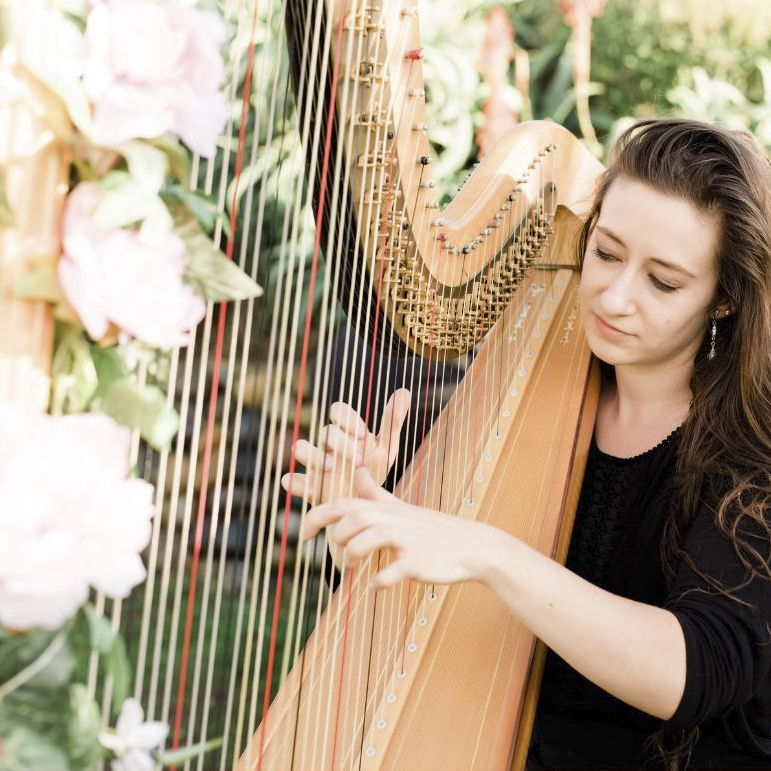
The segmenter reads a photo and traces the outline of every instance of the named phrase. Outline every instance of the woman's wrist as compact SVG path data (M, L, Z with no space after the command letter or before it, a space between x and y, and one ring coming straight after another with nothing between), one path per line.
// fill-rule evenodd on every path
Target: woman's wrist
M522 550L529 548L518 539L505 531L483 524L484 532L479 545L475 545L475 556L478 562L474 570L476 578L501 597L508 596L515 590L518 583L517 576Z

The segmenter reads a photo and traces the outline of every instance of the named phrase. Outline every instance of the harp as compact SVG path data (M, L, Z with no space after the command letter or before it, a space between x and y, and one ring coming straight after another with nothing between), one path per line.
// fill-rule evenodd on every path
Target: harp
M325 543L299 544L295 531L308 504L283 497L278 478L295 467L289 447L301 435L317 441L331 400L349 401L374 425L386 391L400 384L412 390L415 416L405 429L409 450L397 459L397 494L413 502L498 525L555 557L564 554L593 422L597 385L577 314L577 274L572 245L601 166L567 131L551 123L523 124L491 150L449 205L439 206L430 158L418 10L412 2L317 1L278 5L236 1L223 6L232 19L230 94L243 105L215 161L197 164L191 186L214 196L238 226L229 236L218 226L213 238L266 287L265 300L220 307L209 314L188 348L173 352L167 391L182 420L170 451L157 452L136 441L133 460L156 488L156 515L146 583L126 602L97 600L98 611L125 632L134 673L134 691L151 718L169 721L173 746L222 736L222 746L197 762L197 768L521 768L538 684L532 636L479 586L405 586L373 596L366 580L387 555L341 575L335 591L324 572ZM19 132L10 132L4 161L14 167L8 186L14 208L32 213L5 229L0 297L2 328L30 333L2 337L3 399L31 393L21 374L37 379L38 407L44 402L52 323L45 306L10 300L10 284L24 258L55 250L68 157L55 142L36 153L18 153ZM94 676L89 685L103 700L103 720L109 719L109 682ZM29 198L40 187L47 191L46 218L35 217Z

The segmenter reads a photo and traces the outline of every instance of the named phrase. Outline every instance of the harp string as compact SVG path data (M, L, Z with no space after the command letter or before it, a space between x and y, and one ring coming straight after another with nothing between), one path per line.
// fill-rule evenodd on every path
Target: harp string
M292 439L293 445L298 441L299 433L301 404L307 358L309 349L310 329L313 307L312 303L323 222L326 187L328 176L333 124L335 112L335 98L337 89L343 37L343 22L347 6L343 1L338 23L330 98L320 182L319 200L316 218L316 233L312 261L308 305L306 309L305 324L297 400L295 408L295 421ZM279 561L267 672L260 743L260 758L259 767L261 767L267 721L267 713L270 701L273 661L276 639L289 524L290 498L286 497L284 524ZM347 617L343 642L343 659L339 689L342 690L342 674L345 669L345 657L348 628ZM338 702L332 752L333 765L337 743L337 726L340 714ZM296 459L293 453L290 457L290 480L295 472ZM350 609L350 595L347 605Z
M370 365L370 387L368 390L368 403L372 404L371 403L371 399L372 387L371 385L373 368ZM380 371L377 376L380 377Z
M301 279L295 283L294 312L288 353L285 353L292 282L287 280L284 289L283 305L284 311L280 327L274 323L271 334L271 342L275 342L278 333L278 361L288 360L288 374L284 379L285 383L283 405L279 411L278 400L280 373L276 375L272 406L270 410L271 424L268 433L268 457L273 457L276 452L273 444L276 433L276 423L281 415L281 428L277 452L280 457L283 453L283 439L291 385L293 380L294 344L299 324L299 291L302 285ZM294 199L294 208L286 207L281 245L282 256L289 241L291 271L279 271L279 277L283 281L284 273L296 272L300 278L305 270L305 258L301 256L298 264L295 259L302 198L300 188ZM253 630L256 622L257 578L262 569L259 619L266 619L270 588L273 541L269 540L263 567L255 571L255 583L253 587L248 629ZM261 528L258 552L261 558L263 554L263 540L266 534L275 532L278 495L278 479L274 478L271 485L264 483L260 517L260 523L270 519L269 528ZM255 727L262 661L264 626L261 620L257 628L256 658L251 686L249 705L249 726ZM310 52L310 66L302 68L301 77L300 101L309 99L312 91L309 85L314 79L314 68L318 66L318 43L314 42L312 46L303 46L303 52ZM316 149L319 142L319 133L317 129L309 141L310 129L309 111L305 111L300 144L302 158L306 157L308 143L311 142L311 170L315 168ZM318 13L313 21L314 41L318 41L321 19ZM307 41L311 29L310 18L308 16L303 35ZM288 238L289 215L292 215L292 237ZM239 738L244 719L239 715ZM268 500L268 489L272 490L272 501ZM269 361L273 361L274 355L269 352ZM304 202L307 207L309 193Z
M247 520L246 545L244 558L243 579L240 584L237 598L233 597L232 601L235 605L234 654L232 660L225 711L224 726L224 744L221 757L226 757L227 745L230 735L230 729L236 684L238 667L237 663L241 644L244 612L249 572L251 565L251 546L254 538L256 494L257 484L253 489ZM273 121L277 104L279 69L275 68L269 110L270 114L268 122L268 143L272 137ZM256 455L258 459L262 457L265 443L265 421L261 421L259 430L255 439L254 432L248 437L248 447L252 448L256 440L257 450ZM254 252L259 253L261 226L264 214L267 194L263 193L259 200L257 222L255 233L256 246ZM273 357L270 355L265 394L263 403L267 406L269 389L272 379ZM261 528L258 549L258 564L254 574L255 580L260 573L259 566L263 554L262 545L263 530ZM250 634L247 643L247 673L252 649L251 642L253 638ZM242 687L239 702L239 716L243 715L244 701L244 691ZM248 341L243 350L242 359L244 368L249 349ZM248 315L247 330L251 329L251 323L252 304L248 308ZM243 385L241 389L237 408L240 410L244 391ZM223 554L227 539L228 526L226 522L225 534L223 538ZM272 351L276 345L275 333L270 336ZM263 63L263 76L265 73L269 57L265 56ZM254 158L258 142L254 141L252 148L252 158ZM286 92L284 98L284 122L286 122ZM246 240L243 240L241 250L243 254L246 249ZM206 681L211 681L213 673L211 669ZM263 190L267 167L263 171ZM253 276L257 269L256 261L252 269ZM251 208L247 197L247 215ZM235 468L235 457L231 462L231 469ZM265 315L263 310L261 325L264 325ZM256 119L257 128L259 128L259 112ZM239 717L239 724L238 731L241 730L242 721ZM247 190L247 196L251 196L251 186ZM283 280L283 271L279 271L279 275ZM236 752L239 740L237 735L236 742ZM213 660L213 650L210 654L210 660ZM244 379L242 370L241 384L243 384ZM267 485L268 480L263 478L263 482ZM248 681L248 676L244 681L244 686ZM257 382L255 379L255 396ZM251 622L247 626L253 628ZM279 287L279 297L281 292L281 287ZM253 590L252 597L256 596ZM271 9L267 15L270 17ZM222 561L220 572L222 574ZM277 372L280 372L280 364ZM232 490L231 484L228 490ZM246 503L244 499L242 506ZM246 485L246 479L243 484Z
M364 704L363 709L359 704L360 691L357 691L354 715L363 714L366 710L366 704L372 666L372 654L374 643L374 625L367 645L369 649L365 650L367 643L366 636L361 633L361 644L354 658L358 665L356 677L360 682L366 666L364 697ZM381 188L374 184L369 186L363 183L359 200L358 209L357 224L369 221L363 210L365 206L370 209L382 205L378 202L382 197L386 202L386 210L388 206L388 188L381 195L376 192L383 189L381 180ZM372 396L372 372L375 349L373 345L369 368L370 385L367 391L367 406L364 411L365 423L370 427L371 423L369 406ZM374 411L378 412L378 401L382 391L381 386L383 359L378 360L377 384L375 388L376 400ZM349 117L349 138L347 154L349 159L354 158L356 152L353 146L353 134L354 120ZM358 42L357 51L357 61L363 61L361 52L363 48L366 33L363 27L356 37ZM383 114L382 101L385 89L381 89L379 102L376 110L378 114ZM346 328L346 346L350 345L350 338L352 334L352 329L350 325ZM336 721L339 722L339 715L341 704L341 694L338 692L338 702L336 710ZM366 369L359 374L359 388L362 389ZM346 591L349 593L353 575L348 575L346 582ZM389 358L386 367L385 381L388 382L391 363ZM337 738L337 727L335 733L335 746L332 753L333 763L336 752ZM344 109L340 111L344 115L353 116L355 112ZM367 189L371 190L370 199L367 203L365 193ZM372 597L373 615L376 608L376 598ZM356 8L351 14L354 18L360 9ZM356 742L356 733L355 730L352 734L352 740ZM361 614L365 623L369 614ZM374 180L377 171L374 166L372 174ZM369 148L365 146L364 150L365 156L369 152ZM358 346L354 346L355 356L358 352ZM349 67L348 71L354 73L353 67ZM367 132L367 143L369 140L370 133ZM367 105L362 105L361 110L365 109ZM342 688L342 670L340 684ZM347 82L352 82L350 76ZM370 111L375 112L370 105ZM377 145L377 135L374 143ZM347 599L350 603L350 593ZM357 227L357 234L361 231ZM377 61L377 52L374 59ZM360 740L363 741L363 732ZM372 267L369 274L372 275ZM379 39L377 45L379 49ZM349 494L353 491L349 489ZM366 8L366 4L362 7Z
M205 577L201 600L201 607L188 720L188 736L194 736L197 726L200 742L207 739L218 635L222 611L222 599L227 546L229 537L234 489L237 452L241 437L243 398L247 362L246 358L249 348L253 301L249 300L246 307L247 322L243 333L240 366L235 365L241 324L241 303L234 304L230 338L230 351L223 405L222 432L211 512L210 536L208 542ZM222 533L210 633L206 630L216 539L212 536L218 529ZM232 256L235 230L234 222L238 209L236 204L242 166L235 175L232 199L228 251ZM228 480L225 490L224 518L220 529L218 514L222 503L222 483L228 440L231 447ZM208 658L201 716L199 721L197 707L204 652L204 644L208 639ZM253 188L250 184L245 194L243 233L249 233ZM228 429L230 409L236 370L240 372L238 394L235 404L232 438ZM242 96L242 116L239 134L239 151L245 145L246 107ZM239 266L245 267L248 238L243 238L240 245ZM220 200L224 202L226 177L223 172L220 185ZM276 103L275 96L270 100L269 132L272 127L272 116ZM250 164L254 162L259 141L252 141ZM251 22L251 35L255 35L257 10L255 7ZM265 81L267 57L263 57L260 81ZM244 95L249 95L251 75L248 67ZM211 163L208 168L207 185L212 176L213 168ZM250 47L250 56L254 61L254 47ZM203 757L199 757L197 766L202 767ZM258 266L256 260L252 271L255 275ZM235 68L231 77L236 82ZM274 78L274 95L276 90L276 79ZM257 69L254 62L251 71ZM259 124L259 112L255 120Z
M217 332L210 384L210 391L197 511L192 555L189 572L189 579L182 646L178 676L177 697L172 736L172 747L177 748L180 742L183 712L186 701L187 676L194 616L197 586L209 490L209 475L214 443L221 372L224 348L227 305L221 302L218 308ZM248 50L244 89L241 104L241 120L237 145L234 178L235 182L230 215L230 228L226 243L226 255L231 261L233 257L235 226L238 207L238 190L243 166L249 97L254 66L255 50L253 44ZM221 462L223 455L221 446L218 451L217 478L215 484L215 493L212 497L212 527L216 527L216 512L219 508L214 505L220 485ZM193 688L193 703L197 702L198 676L204 634L200 633ZM258 9L259 3L255 0L251 26L253 37L257 27ZM223 426L227 428L230 400L225 397ZM208 586L211 563L209 558L206 565L205 590ZM204 595L203 617L207 614L206 595ZM231 380L228 376L227 390L230 390Z

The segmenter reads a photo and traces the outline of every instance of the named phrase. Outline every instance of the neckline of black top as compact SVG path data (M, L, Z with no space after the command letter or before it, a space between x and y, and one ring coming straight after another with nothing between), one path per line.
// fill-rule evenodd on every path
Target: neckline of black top
M598 447L594 434L592 437L592 448L603 460L620 465L631 464L646 460L669 446L680 432L680 426L678 426L667 436L654 446L649 449L635 455L627 457L620 457L605 452Z

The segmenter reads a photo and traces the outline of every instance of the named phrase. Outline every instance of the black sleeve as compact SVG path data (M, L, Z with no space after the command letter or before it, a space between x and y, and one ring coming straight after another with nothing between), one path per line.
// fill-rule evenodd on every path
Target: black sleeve
M694 522L686 539L685 550L699 571L717 581L726 591L721 593L684 561L665 605L677 618L684 633L686 648L686 681L683 697L670 722L677 725L695 725L733 710L758 709L763 712L771 708L771 582L767 578L750 576L737 555L731 542L717 531L712 514L706 511ZM769 539L750 535L752 545L764 555L768 555Z

